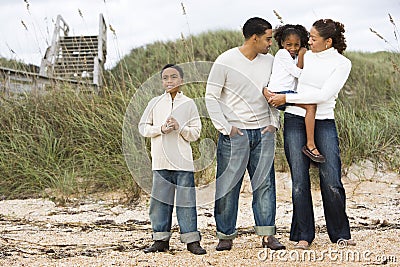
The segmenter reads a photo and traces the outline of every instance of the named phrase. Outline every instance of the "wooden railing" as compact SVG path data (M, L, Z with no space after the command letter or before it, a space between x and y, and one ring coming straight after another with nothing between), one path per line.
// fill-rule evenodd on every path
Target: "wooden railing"
M0 97L10 98L14 98L28 93L31 94L42 95L49 91L62 90L69 86L73 88L74 91L79 92L88 92L97 93L98 86L80 81L60 78L52 78L36 73L0 67Z

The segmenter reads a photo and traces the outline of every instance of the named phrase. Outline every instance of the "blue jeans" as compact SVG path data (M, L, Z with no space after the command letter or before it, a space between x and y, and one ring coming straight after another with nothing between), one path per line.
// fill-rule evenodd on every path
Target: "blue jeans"
M231 138L229 136L220 134L219 137L217 151L217 166L215 202L214 214L217 228L217 237L220 239L234 239L237 235L236 225L237 219L239 195L244 175L247 168L249 174L253 192L253 197L252 206L255 223L255 230L257 235L274 235L276 231L275 226L276 203L275 176L273 163L275 147L275 133L269 132L261 135L261 129L242 130L243 136L237 135Z
M152 236L154 241L168 241L171 236L171 232L172 214L174 205L175 191L176 189L176 211L180 232L180 238L183 243L189 243L201 240L200 234L197 229L197 222L196 199L194 177L193 172L187 171L163 170L155 170L153 173L153 182L149 213L153 232Z
M288 113L284 114L284 147L287 160L290 168L292 180L292 191L293 213L290 236L290 240L294 241L305 240L311 243L315 237L315 225L312 200L310 186L310 178L309 173L310 159L300 151L306 143L306 132L305 128L304 117L299 116ZM327 229L330 240L334 242L342 238L347 239L351 239L349 222L345 210L345 192L341 180L341 164L338 137L335 121L331 119L325 120L316 120L315 129L315 141L318 148L319 152L325 156L327 162L318 164L320 181L320 186Z

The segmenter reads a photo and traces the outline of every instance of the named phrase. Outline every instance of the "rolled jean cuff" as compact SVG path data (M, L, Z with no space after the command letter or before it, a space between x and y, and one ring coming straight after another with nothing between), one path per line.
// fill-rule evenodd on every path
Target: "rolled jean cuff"
M275 235L276 233L276 227L275 225L273 226L254 226L255 232L256 234L260 236L264 236Z
M227 240L232 240L236 238L238 233L236 229L235 232L229 235L227 235L217 231L216 235L218 239Z
M186 243L186 244L198 241L202 240L201 239L201 237L200 232L196 231L197 232L192 232L181 234L180 233L180 238L181 242Z
M152 239L155 241L169 241L171 237L171 232L153 232L152 235Z

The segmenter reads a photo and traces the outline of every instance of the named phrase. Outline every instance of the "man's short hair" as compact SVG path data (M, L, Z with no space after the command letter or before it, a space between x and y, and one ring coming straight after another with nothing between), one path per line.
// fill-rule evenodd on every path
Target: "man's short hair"
M265 34L265 30L272 29L272 25L267 21L264 19L258 17L254 17L249 19L245 22L245 23L242 30L244 35L245 39L248 39L255 34L257 35L261 35Z

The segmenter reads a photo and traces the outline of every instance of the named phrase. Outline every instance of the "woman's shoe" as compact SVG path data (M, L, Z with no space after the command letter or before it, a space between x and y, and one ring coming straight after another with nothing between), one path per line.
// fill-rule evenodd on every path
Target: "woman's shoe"
M294 247L296 249L308 250L310 246L310 245L307 241L303 240L301 240L297 242Z
M356 246L356 242L354 240L350 239L345 239L341 238L335 243L337 243L339 247L355 246Z

